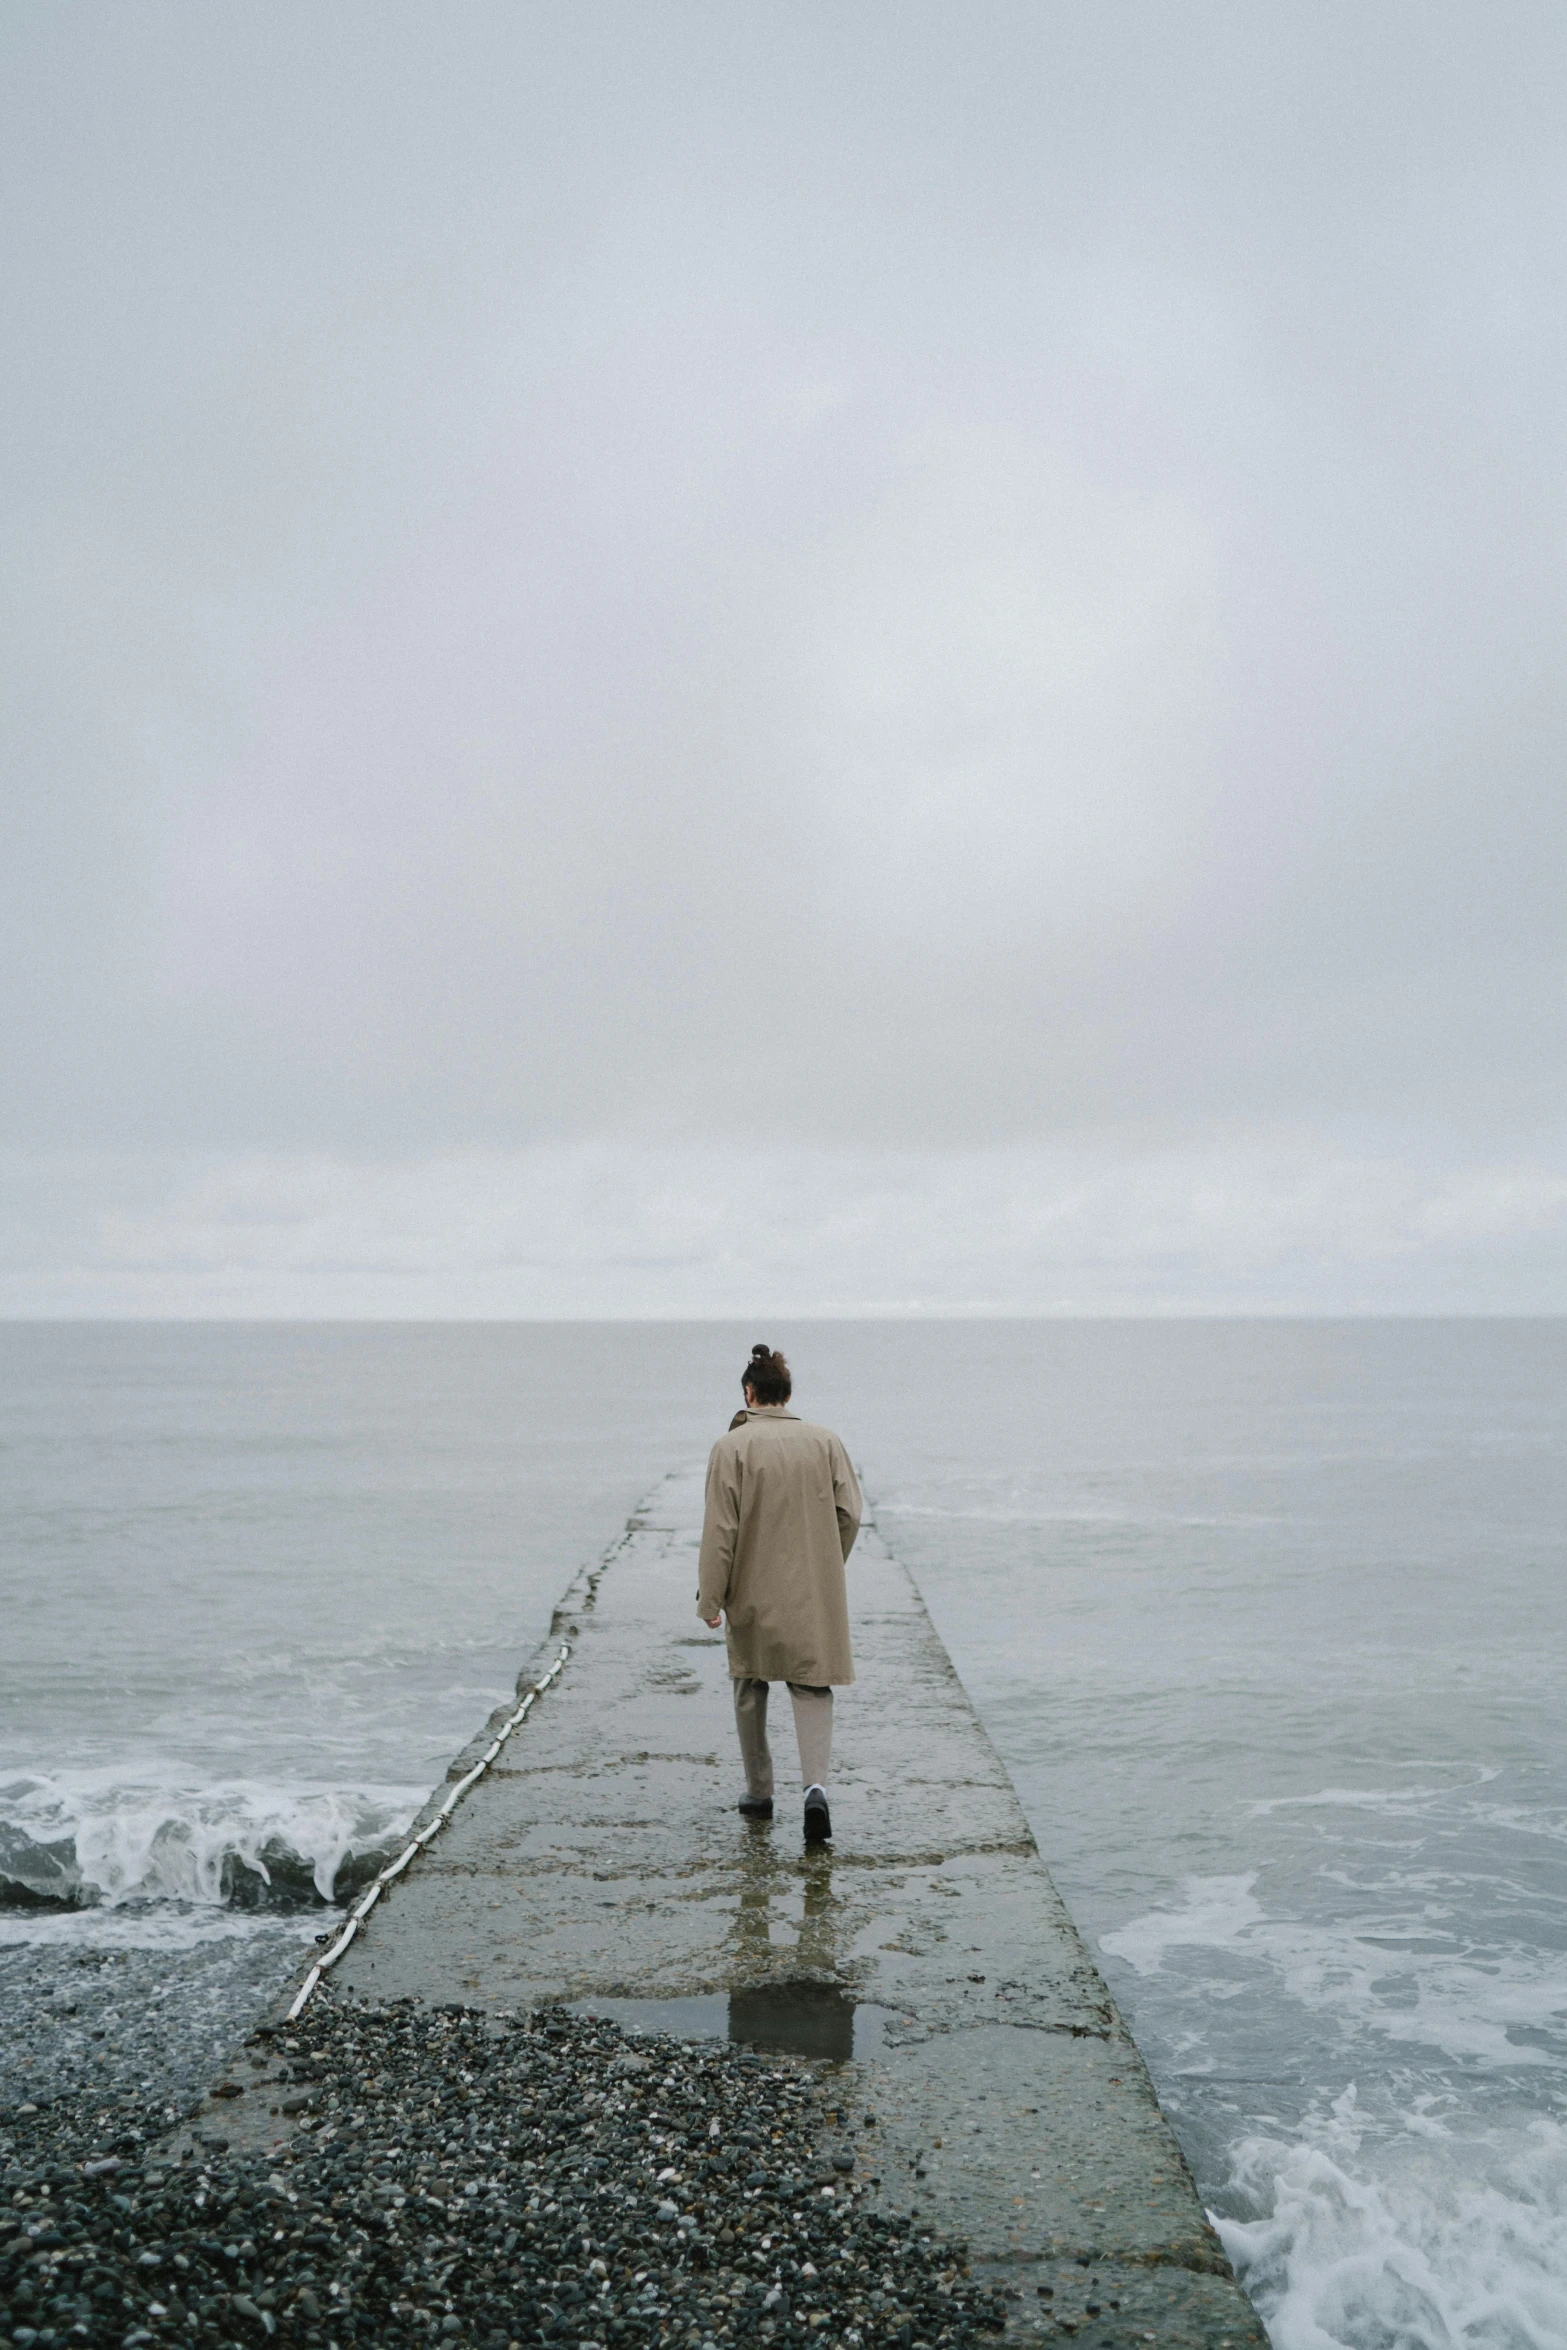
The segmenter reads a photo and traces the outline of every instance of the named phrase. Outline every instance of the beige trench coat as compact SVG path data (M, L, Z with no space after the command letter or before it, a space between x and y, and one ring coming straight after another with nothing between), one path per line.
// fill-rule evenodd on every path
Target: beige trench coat
M863 1500L841 1440L827 1429L801 1420L782 1406L751 1408L713 1448L708 1469L697 1610L707 1621L726 1613L730 1676L822 1686L853 1682L844 1564L859 1530Z

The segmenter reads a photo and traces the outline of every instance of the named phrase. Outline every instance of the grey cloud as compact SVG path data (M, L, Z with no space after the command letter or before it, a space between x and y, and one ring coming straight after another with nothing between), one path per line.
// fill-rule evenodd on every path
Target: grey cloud
M1550 8L504 8L139 6L12 14L5 35L1 264L14 340L0 430L12 545L0 678L9 754L0 850L1 1097L18 1148L348 1155L766 1136L779 1148L1191 1147L1284 1120L1401 1161L1530 1164L1561 1150L1561 948L1567 143L1557 116L1567 30Z
M449 1152L429 1159L357 1163L326 1157L63 1154L0 1159L0 1315L469 1319L967 1315L1541 1313L1567 1311L1567 1173L1529 1160L1422 1166L1384 1154L1333 1152L1308 1137L1281 1131L1240 1141L1130 1151L1080 1145L937 1152L549 1144L523 1152Z

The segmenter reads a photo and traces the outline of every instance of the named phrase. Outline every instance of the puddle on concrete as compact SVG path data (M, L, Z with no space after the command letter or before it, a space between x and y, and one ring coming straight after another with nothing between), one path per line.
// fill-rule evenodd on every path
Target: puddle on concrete
M731 1993L678 1999L590 1999L573 2003L575 2012L610 2019L629 2031L659 2032L686 2039L725 2039L751 2047L836 2062L865 2060L881 2052L887 2027L906 2020L897 2010L855 2001L835 1986L806 1982L769 1984Z

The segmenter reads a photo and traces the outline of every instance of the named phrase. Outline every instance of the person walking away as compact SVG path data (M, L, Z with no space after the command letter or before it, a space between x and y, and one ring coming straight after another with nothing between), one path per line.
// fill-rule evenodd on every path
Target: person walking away
M833 1688L854 1681L844 1568L861 1522L862 1499L852 1466L838 1436L788 1410L793 1383L785 1357L758 1343L741 1378L745 1407L710 1453L699 1571L698 1612L712 1629L724 1618L746 1792L737 1808L751 1818L773 1817L774 1770L765 1730L770 1683L786 1682L793 1707L805 1791L804 1832L807 1843L827 1842L832 1832L827 1792L833 1721Z

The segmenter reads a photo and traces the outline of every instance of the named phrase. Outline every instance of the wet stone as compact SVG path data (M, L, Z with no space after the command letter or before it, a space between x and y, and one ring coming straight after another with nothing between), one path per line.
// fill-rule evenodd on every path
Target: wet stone
M89 2112L140 2106L137 2122L151 2138L189 2109L196 2097L223 2078L234 2048L298 1976L301 1944L297 1928L281 1923L243 1937L198 1944L188 1951L84 1949L63 1961L60 1952L27 1943L0 1949L0 2133L30 2105L43 2112L61 2101ZM253 2101L244 2096L221 2108L225 2117Z
M284 2146L244 2153L188 2137L148 2149L134 2100L90 2116L66 2103L8 2119L0 2133L0 2340L137 2346L146 2339L249 2345L471 2345L478 2350L597 2344L600 2350L726 2350L730 2344L924 2345L960 2350L1003 2328L1005 2299L969 2274L966 2250L871 2208L865 2191L839 2170L825 2192L815 2140L822 2116L811 2062L785 2055L769 2061L729 2044L644 2034L632 2048L616 2023L552 2008L508 2020L405 2002L375 2008L323 1992L289 2034L282 2053L309 2066L320 2090L318 2112Z

